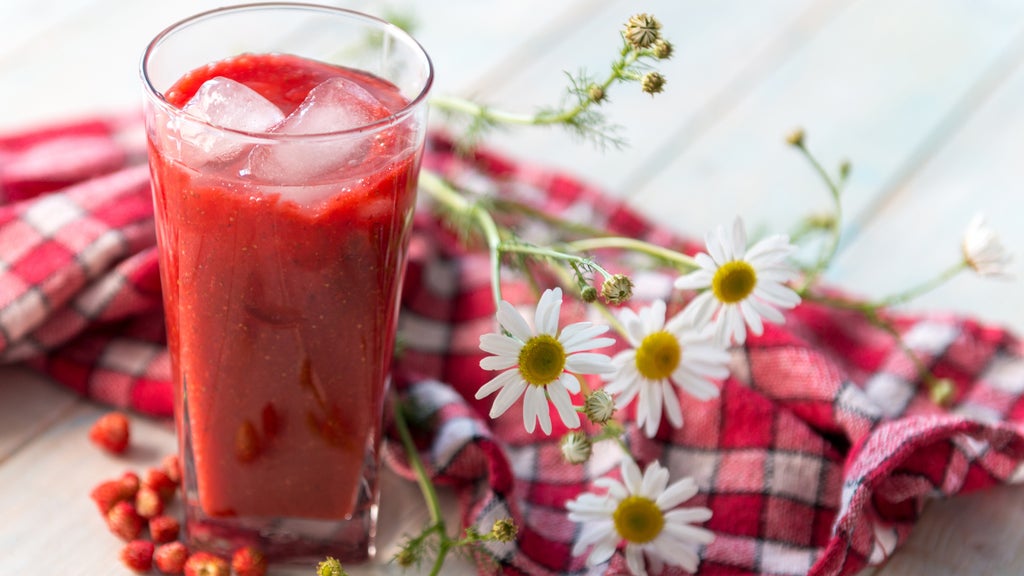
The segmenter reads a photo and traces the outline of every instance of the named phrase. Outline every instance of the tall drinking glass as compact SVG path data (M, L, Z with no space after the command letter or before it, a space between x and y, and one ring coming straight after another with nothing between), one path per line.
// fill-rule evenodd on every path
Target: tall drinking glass
M426 121L426 96L432 81L432 65L421 47L401 29L369 16L329 7L282 3L246 5L215 10L186 19L161 32L146 49L141 68L167 330L175 390L176 421L183 470L187 541L194 547L227 554L240 545L256 545L273 561L309 561L330 555L354 562L373 555L381 422Z

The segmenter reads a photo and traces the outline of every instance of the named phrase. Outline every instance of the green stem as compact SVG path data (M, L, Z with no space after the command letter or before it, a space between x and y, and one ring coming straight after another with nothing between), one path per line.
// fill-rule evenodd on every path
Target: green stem
M515 113L499 110L462 98L450 96L437 96L430 99L431 106L440 110L464 114L482 119L490 123L527 126L543 126L574 123L579 115L596 102L588 99L582 99L573 107L553 112L539 112L532 114ZM606 91L613 83L619 80L627 79L626 71L644 54L629 49L628 45L624 45L619 60L613 63L611 73L599 86L602 91Z
M515 243L502 243L499 247L499 252L526 254L574 263L593 268L605 278L611 277L610 273L591 259L546 248L532 245Z
M828 247L822 251L814 267L808 272L803 285L798 291L803 292L812 285L815 281L830 264L837 253L841 235L842 211L841 193L839 185L835 182L814 155L805 146L802 142L796 146L811 165L815 171L826 185L834 202L835 214L829 228L831 235Z
M693 258L682 253L653 244L627 237L599 237L578 240L565 244L570 250L582 252L606 248L619 248L642 253L692 270L700 267Z
M439 527L440 533L445 534L443 515L437 493L421 460L414 442L408 428L402 408L401 403L396 396L393 406L396 427L410 463L416 475L418 484L425 500L433 525Z
M501 303L500 254L501 236L497 225L488 211L469 201L443 180L440 176L427 170L421 170L419 178L419 187L449 208L472 218L476 221L484 237L487 246L491 268L491 279L492 297L496 307Z
M967 268L967 264L962 261L950 267L932 279L902 292L887 297L877 302L877 306L891 306L905 303L933 290L948 281Z

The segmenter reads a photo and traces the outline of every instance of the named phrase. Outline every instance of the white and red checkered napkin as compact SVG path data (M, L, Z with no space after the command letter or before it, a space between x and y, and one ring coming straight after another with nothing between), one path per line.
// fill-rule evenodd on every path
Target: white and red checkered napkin
M694 476L701 490L690 504L711 507L715 541L701 550L700 574L790 574L847 575L881 560L904 540L920 513L922 501L1022 479L1024 455L1024 344L1013 334L952 315L897 318L904 340L935 373L955 383L951 408L936 407L919 384L914 366L890 338L856 316L805 303L788 315L785 326L771 326L734 353L734 375L722 384L721 397L704 403L682 397L683 429L664 426L652 440L628 426L628 441L641 464L659 458L675 478ZM137 143L142 131L136 119L101 118L0 136L0 357L7 362L26 362L97 401L165 417L171 410L170 370L165 349L148 175ZM611 443L600 443L595 456L586 466L572 467L561 463L558 428L551 437L526 435L515 409L493 422L485 417L490 403L472 399L476 389L491 376L479 369L478 335L494 329L486 257L457 247L444 227L421 213L413 240L400 321L405 347L395 370L397 387L420 408L415 430L425 439L424 455L436 478L462 492L463 520L486 531L495 519L512 515L520 527L516 542L489 544L477 555L481 573L528 574L622 573L626 566L620 554L607 566L591 569L569 553L580 529L566 517L565 502L590 489L594 479L616 473L621 455ZM423 165L450 178L624 235L685 249L679 239L577 179L483 152L471 158L458 157L444 138L433 136ZM672 278L651 272L646 297L667 297ZM504 288L506 298L523 304L531 299L528 286L510 280ZM387 444L387 461L399 472L408 474L400 448Z

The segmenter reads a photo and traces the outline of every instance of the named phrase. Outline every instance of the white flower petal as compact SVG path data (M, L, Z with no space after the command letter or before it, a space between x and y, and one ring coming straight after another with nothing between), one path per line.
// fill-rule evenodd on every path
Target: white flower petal
M702 507L694 507L692 508L683 508L670 511L665 513L665 518L667 523L681 524L696 523L704 522L710 519L714 515L710 509Z
M603 477L594 481L593 486L606 489L610 498L609 504L611 505L609 513L612 513L617 507L618 502L628 497L630 493L627 487L621 482L613 478ZM636 473L639 474L639 469Z
M717 299L712 291L708 290L700 294L690 301L684 309L682 313L682 321L689 325L699 329L709 324L712 320L716 311L720 309L720 303Z
M526 321L512 305L506 301L499 302L498 310L496 314L499 324L515 338L523 342L527 341L534 335Z
M649 438L653 438L656 434L660 426L662 407L662 401L661 390L657 383L648 381L641 382L641 406L644 402L643 393L647 393L646 405L647 411L647 419L644 432Z
M546 289L540 299L535 312L535 326L538 334L548 334L553 336L558 333L558 324L562 301L562 292L560 288Z
M529 410L524 412L524 418L529 414L530 422L530 429L526 430L532 434L533 423L534 419L539 422L541 429L546 435L550 435L551 431L551 427L550 410L544 388L539 386L530 386L525 393L525 400L524 404Z
M627 544L625 551L628 569L636 576L647 576L642 550L640 547L632 544Z
M685 546L681 546L677 540L673 538L660 537L651 543L655 553L668 563L678 566L691 573L696 572L699 565L699 558L694 550Z
M522 378L516 378L504 385L492 405L489 415L492 419L500 416L520 398L529 386Z
M620 469L623 484L630 494L638 494L642 483L642 476L639 468L635 461L629 457L624 457L620 465Z
M480 349L491 354L514 357L518 357L524 343L503 334L488 333L480 336Z
M783 285L773 282L760 282L755 288L754 295L776 306L786 308L792 308L800 303L800 297L795 291Z
M758 335L763 334L763 324L760 316L753 307L749 304L750 298L739 303L740 312L749 328L751 333Z
M656 500L657 496L666 488L670 475L668 470L660 465L658 461L654 459L647 467L644 473L640 490L639 495L652 500Z
M609 536L596 543L587 561L587 566L595 566L607 562L615 552L619 540L614 536Z
M747 300L757 313L765 320L771 323L777 324L781 324L785 322L785 318L781 311L770 304L761 300L755 290L755 297Z
M673 375L673 381L690 395L699 400L706 401L719 396L720 392L717 386L703 378L697 376L684 370L676 370L678 375Z
M578 322L566 326L558 336L559 341L568 353L582 349L586 349L602 347L598 345L582 346L591 341L595 341L599 344L605 340L609 340L609 345L615 341L608 339L596 339L596 337L607 332L609 328L608 325L585 322Z
M706 232L704 238L708 256L712 259L716 267L720 266L728 261L725 256L721 244L718 239L719 237L717 228L715 228Z
M569 354L579 352L581 351L607 347L615 343L615 339L606 337L604 338L594 338L580 342L575 343L571 346L566 346L563 344L564 353Z
M673 389L673 385L666 380L661 381L662 394L664 399L664 406L666 414L670 423L673 428L680 428L683 424L683 418L679 400Z
M547 386L547 392L559 415L563 423L570 428L576 428L580 427L580 420L579 415L574 406L568 391L560 382L553 382Z
M518 358L513 356L489 356L482 359L479 364L482 369L489 370L504 370L518 366Z
M479 388L475 395L475 399L482 399L496 391L505 387L517 380L521 381L525 386L525 381L522 380L518 370L509 370L496 376Z
M607 374L615 372L615 367L612 363L611 358L606 355L598 353L578 353L568 356L566 359L565 369L571 372L579 374Z
M674 284L675 288L682 290L697 290L710 287L713 276L713 272L704 269L700 269L679 277L675 280Z
M581 389L581 384L577 376L566 372L564 372L559 376L558 381L566 390L573 394L578 394Z
M699 490L694 479L687 477L673 483L656 498L656 503L661 510L671 510L696 495Z
M742 258L746 250L747 238L744 224L741 218L737 217L734 221L732 233L732 238L733 258L736 259Z
M666 522L663 530L670 534L675 538L686 542L690 542L700 544L710 544L714 539L714 533L707 529L686 524L671 522Z

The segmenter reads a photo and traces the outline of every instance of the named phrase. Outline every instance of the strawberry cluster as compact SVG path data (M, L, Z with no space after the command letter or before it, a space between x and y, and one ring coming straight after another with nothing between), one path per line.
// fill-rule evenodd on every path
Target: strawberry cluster
M235 551L230 562L214 554L202 551L190 552L185 544L179 540L180 524L174 516L166 514L167 507L174 501L181 483L181 469L177 455L168 455L159 466L150 468L141 475L129 470L117 478L104 481L93 488L90 495L111 532L126 543L120 554L122 562L132 571L142 574L151 572L154 567L162 574L196 576L265 576L267 563L263 555L255 548L247 545ZM130 442L130 428L128 419L123 413L113 412L100 418L89 431L89 438L100 448L112 454L125 454Z

